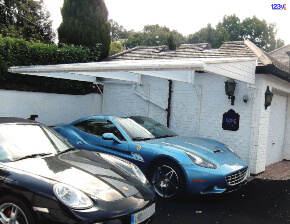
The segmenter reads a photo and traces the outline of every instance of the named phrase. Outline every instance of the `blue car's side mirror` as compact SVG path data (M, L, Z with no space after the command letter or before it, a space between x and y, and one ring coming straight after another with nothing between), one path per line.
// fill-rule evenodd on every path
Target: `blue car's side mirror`
M102 139L107 140L112 140L117 143L120 144L121 144L121 142L114 134L110 133L105 133L102 135Z

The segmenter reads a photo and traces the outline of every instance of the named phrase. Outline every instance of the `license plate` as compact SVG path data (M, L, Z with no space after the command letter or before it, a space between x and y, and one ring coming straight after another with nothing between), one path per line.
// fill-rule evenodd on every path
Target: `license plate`
M155 213L155 203L153 204L149 207L143 210L132 215L131 216L131 224L136 224L140 223L144 221L150 217Z

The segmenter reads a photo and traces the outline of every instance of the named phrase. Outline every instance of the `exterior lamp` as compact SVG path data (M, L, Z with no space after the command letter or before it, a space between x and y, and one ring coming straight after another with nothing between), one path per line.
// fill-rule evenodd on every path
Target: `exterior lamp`
M235 88L237 84L233 79L228 79L225 83L225 91L227 96L228 94L228 99L231 99L231 105L234 105L235 96L234 95Z
M269 105L270 106L272 101L273 95L273 93L269 90L269 86L267 86L267 89L265 93L265 111Z

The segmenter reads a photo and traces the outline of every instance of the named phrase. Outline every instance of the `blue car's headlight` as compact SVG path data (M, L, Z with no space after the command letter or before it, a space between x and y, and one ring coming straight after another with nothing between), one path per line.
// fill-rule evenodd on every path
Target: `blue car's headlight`
M201 167L213 169L216 169L217 167L216 165L203 158L200 157L192 153L188 152L185 153L189 156L188 157L192 160L192 162Z

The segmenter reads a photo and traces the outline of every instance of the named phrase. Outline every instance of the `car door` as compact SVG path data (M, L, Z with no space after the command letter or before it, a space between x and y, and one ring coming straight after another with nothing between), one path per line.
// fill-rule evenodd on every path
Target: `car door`
M126 140L121 133L117 128L111 121L104 119L88 119L90 120L83 121L74 125L74 129L75 128L81 131L78 132L81 138L77 139L77 148L80 148L88 150L102 152L111 154L125 158L133 157L132 156L128 149L128 144ZM102 139L102 135L106 133L112 133L121 141L117 142L112 140L106 140Z

